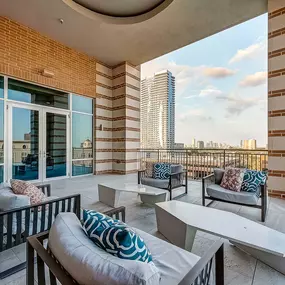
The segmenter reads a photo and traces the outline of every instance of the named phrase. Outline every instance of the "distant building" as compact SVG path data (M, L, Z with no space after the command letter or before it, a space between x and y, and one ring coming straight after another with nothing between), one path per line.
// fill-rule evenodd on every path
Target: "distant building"
M174 143L174 149L184 149L184 143Z
M166 70L154 74L154 77L145 79L141 81L141 104L140 108L141 118L141 148L173 148L175 140L175 78L170 71Z
M204 142L202 141L197 141L197 148L199 149L203 149L204 147Z
M192 145L191 143L192 148L196 148L196 139L194 137L192 140Z
M257 143L255 139L251 139L247 140L243 140L242 147L244 149L256 149L257 147Z

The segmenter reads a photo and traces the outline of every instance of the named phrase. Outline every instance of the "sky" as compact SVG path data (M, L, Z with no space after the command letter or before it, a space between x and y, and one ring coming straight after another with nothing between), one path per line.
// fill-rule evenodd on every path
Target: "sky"
M191 144L193 138L207 142L211 140L220 143L225 143L235 146L240 145L241 140L253 138L257 140L257 146L264 147L267 143L267 14L260 16L207 38L175 51L143 64L141 68L141 78L152 76L156 72L167 69L176 77L176 91L175 142L180 143Z

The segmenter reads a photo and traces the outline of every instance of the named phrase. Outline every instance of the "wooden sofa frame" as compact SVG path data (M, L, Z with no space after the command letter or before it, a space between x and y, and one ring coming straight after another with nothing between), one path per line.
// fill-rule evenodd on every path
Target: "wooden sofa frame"
M252 205L241 203L224 200L208 196L206 193L206 189L209 182L213 184L214 183L214 173L202 178L202 205L207 207L211 205L214 201L222 202L232 204L244 206L253 208L257 208L261 210L261 222L265 222L267 211L267 203L268 199L267 189L267 185L261 185L260 197L261 201L261 205ZM206 205L206 200L211 200L211 202L210 203Z
M74 212L80 218L80 193L51 200L31 206L27 206L14 209L7 211L0 212L0 252L7 250L26 242L27 238L31 235L37 234L49 230L55 218L59 212ZM26 266L26 262L22 263L0 273L0 279L3 279L19 271L23 270ZM49 198L51 195L51 188L50 184L36 186ZM13 231L13 219L14 221L14 228L16 226ZM4 232L4 227L6 227L6 232Z
M63 267L55 257L49 248L44 246L45 242L48 238L49 232L44 232L27 238L27 265L26 284L30 285L35 284L35 274L34 255L37 254L37 272L38 284L43 285L49 284L54 285L58 284L57 280L63 285L78 284L72 277ZM223 243L219 241L214 244L210 249L194 266L178 285L209 285L211 280L210 275L215 272L213 279L215 280L215 285L224 285L224 252ZM125 207L119 207L106 212L105 214L120 220L125 221ZM48 273L45 267L48 267Z

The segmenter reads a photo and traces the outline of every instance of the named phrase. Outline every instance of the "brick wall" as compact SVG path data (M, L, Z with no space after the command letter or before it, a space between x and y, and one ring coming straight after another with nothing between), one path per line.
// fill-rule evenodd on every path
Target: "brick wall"
M51 87L92 97L96 97L96 59L65 46L51 39L40 34L34 30L10 20L6 18L0 17L0 73L4 74ZM48 78L41 75L43 68L55 73L53 78Z
M123 63L114 67L110 67L83 53L77 51L40 34L36 31L3 17L0 17L0 74L11 76L31 82L94 98L94 152L94 170L96 174L107 173L129 173L137 170L137 150L139 146L140 129L139 124L140 69L128 63ZM54 73L54 78L47 78L41 74L44 68Z
M285 199L285 0L268 0L268 10L269 14L268 25L268 74L268 128L269 132L268 137L269 161L268 160L269 176L268 187L270 196L279 197Z

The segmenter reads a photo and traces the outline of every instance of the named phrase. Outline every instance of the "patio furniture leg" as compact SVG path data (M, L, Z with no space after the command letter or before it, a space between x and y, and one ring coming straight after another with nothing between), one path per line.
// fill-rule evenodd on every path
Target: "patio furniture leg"
M112 207L117 207L119 199L120 193L120 191L116 191L115 189L104 186L99 184L98 187L99 197L99 201L103 203Z
M264 222L265 222L267 211L267 196L266 185L264 185L263 187L262 185L261 191L262 189L261 204L261 221Z

